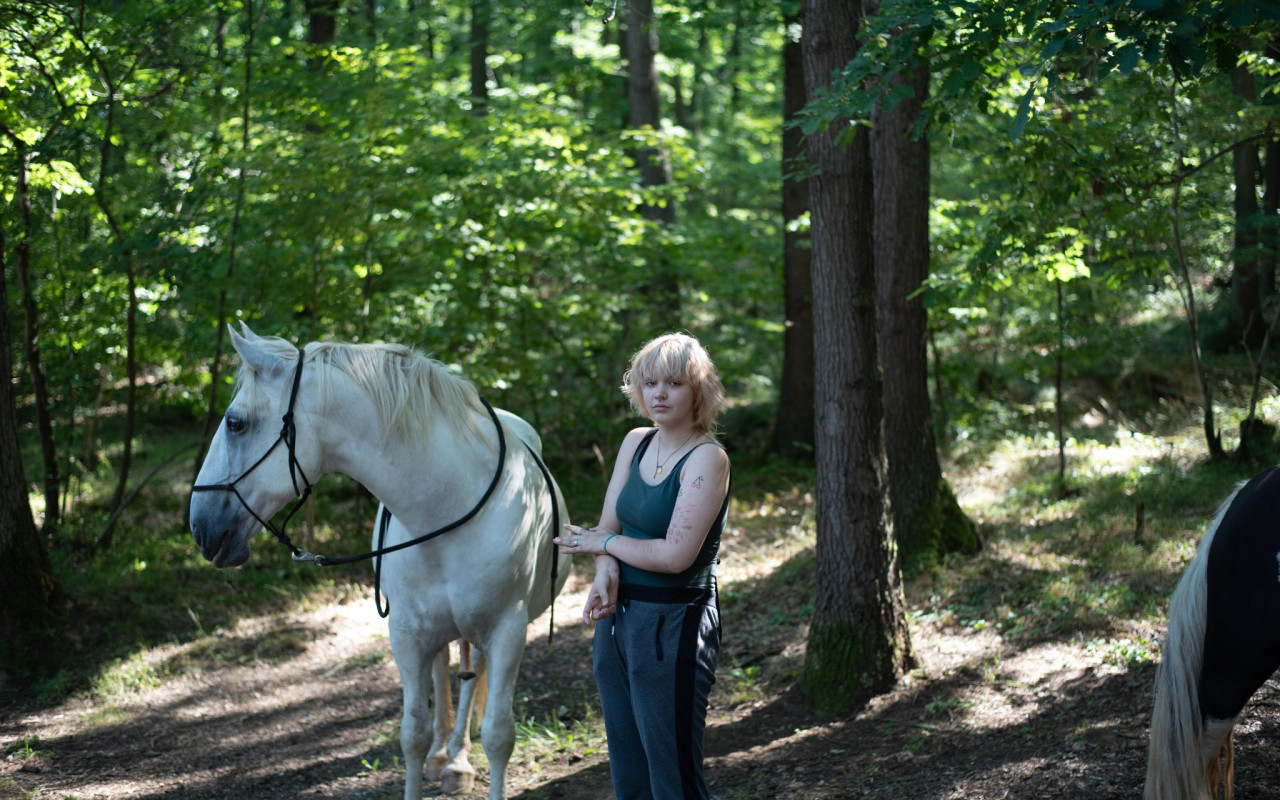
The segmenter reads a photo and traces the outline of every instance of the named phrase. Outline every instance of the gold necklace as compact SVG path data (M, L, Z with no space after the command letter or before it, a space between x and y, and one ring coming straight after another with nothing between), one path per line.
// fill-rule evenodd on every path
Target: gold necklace
M666 460L661 461L661 463L656 463L654 475L655 479L662 474L665 466L678 451L694 437L697 431L694 431L676 448L669 454ZM655 463L660 457L661 433L659 432L655 455Z

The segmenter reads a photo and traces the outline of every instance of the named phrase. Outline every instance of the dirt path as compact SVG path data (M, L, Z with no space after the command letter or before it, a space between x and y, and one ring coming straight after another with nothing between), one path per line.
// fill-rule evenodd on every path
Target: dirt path
M403 787L397 735L401 692L383 626L368 595L309 611L252 621L197 645L169 646L150 652L137 669L179 676L108 705L77 699L37 714L0 710L0 743L11 751L0 764L0 798L343 798L399 798ZM716 689L706 738L708 775L716 798L1071 798L1075 800L1140 797L1153 667L1130 669L1107 665L1083 643L1051 642L1012 651L994 632L956 631L915 622L911 633L921 667L855 717L820 721L805 710L792 689L742 699L741 672L725 666ZM585 588L575 581L557 603L557 644L548 651L545 619L534 624L517 694L532 719L558 713L568 720L593 712L588 631L575 622ZM515 798L612 798L605 754L561 731L560 740L518 745L509 776ZM1256 697L1239 737L1237 790L1239 800L1278 796L1280 697L1272 683ZM794 630L768 648L774 661L798 660L804 631ZM741 643L727 646L736 664L751 660ZM487 777L483 768L471 797L486 797Z

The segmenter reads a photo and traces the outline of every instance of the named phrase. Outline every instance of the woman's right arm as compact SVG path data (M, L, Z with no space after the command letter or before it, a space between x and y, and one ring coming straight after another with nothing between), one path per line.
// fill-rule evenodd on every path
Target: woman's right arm
M621 534L622 527L616 513L616 502L628 477L632 459L640 442L648 428L637 428L627 434L618 452L610 481L607 488L600 519L594 530L614 534ZM595 557L596 574L584 608L584 622L589 624L612 614L616 603L619 578L619 562L613 556L598 553Z

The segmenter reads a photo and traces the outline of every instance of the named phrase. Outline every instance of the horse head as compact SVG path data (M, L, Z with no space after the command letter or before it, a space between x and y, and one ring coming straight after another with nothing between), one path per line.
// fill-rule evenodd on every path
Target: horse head
M305 354L282 340L258 337L244 325L242 335L231 329L231 341L241 360L237 391L212 440L193 489L190 511L191 531L204 556L217 567L240 566L250 557L250 537L265 527L274 530L268 521L293 499L304 497L320 472L320 447L312 429L316 405L315 376L304 372Z

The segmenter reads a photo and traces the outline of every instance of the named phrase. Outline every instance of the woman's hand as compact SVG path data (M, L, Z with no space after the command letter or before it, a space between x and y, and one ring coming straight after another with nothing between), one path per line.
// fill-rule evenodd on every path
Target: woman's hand
M554 543L560 547L562 552L570 554L604 554L604 543L606 539L614 534L609 531L602 531L598 529L589 529L566 523L562 526L566 534L553 539Z
M608 555L597 559L597 568L596 575L584 606L583 621L588 625L615 613L619 580L619 572L616 560Z

